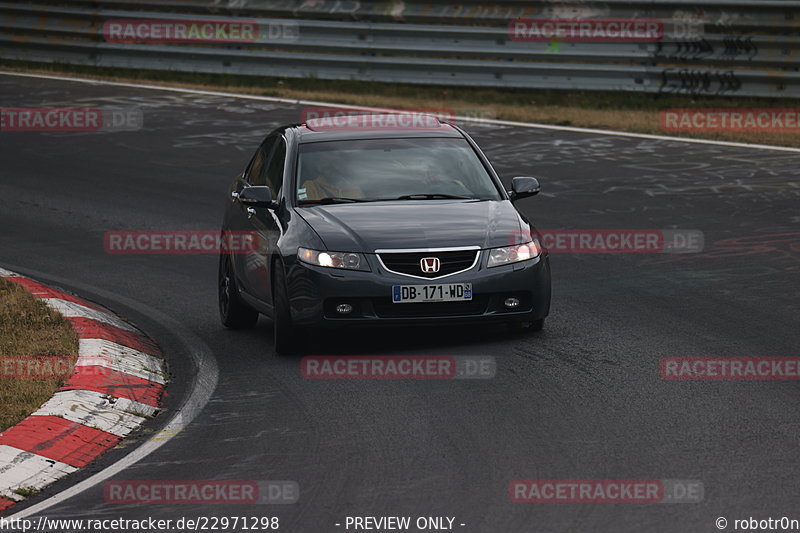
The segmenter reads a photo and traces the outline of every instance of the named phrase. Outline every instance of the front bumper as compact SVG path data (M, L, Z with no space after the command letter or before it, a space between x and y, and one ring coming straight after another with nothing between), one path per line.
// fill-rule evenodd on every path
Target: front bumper
M492 268L485 267L487 251L483 250L476 266L467 271L437 280L429 280L405 276L386 270L372 253L366 256L372 272L365 272L317 267L296 261L289 268L287 278L289 289L292 321L297 326L336 327L350 325L390 325L506 321L532 321L545 318L550 311L550 280L549 257L545 254L533 260ZM473 283L473 300L461 302L419 303L392 304L392 285L426 285L447 283ZM503 303L505 299L512 296L518 298L521 303L515 310L506 309ZM339 315L335 310L336 306L343 303L351 304L353 311L347 315Z

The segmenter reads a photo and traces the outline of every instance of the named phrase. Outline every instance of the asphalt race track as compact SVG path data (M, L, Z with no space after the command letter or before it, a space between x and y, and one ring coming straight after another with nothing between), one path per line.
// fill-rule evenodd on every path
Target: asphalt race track
M451 516L463 532L716 532L715 519L799 517L800 388L797 381L675 381L661 379L659 361L672 356L797 356L800 343L800 153L502 126L466 125L507 183L517 174L541 177L542 194L517 204L540 228L696 229L705 235L705 250L698 254L552 254L553 306L543 333L510 333L505 327L359 331L316 342L318 354L490 355L496 358L497 377L483 380L304 380L297 359L271 353L271 323L263 317L254 331L236 332L222 328L216 310L216 257L211 255L114 255L104 252L103 237L108 230L216 230L220 225L226 190L265 134L280 123L299 121L301 105L0 75L0 105L5 107L132 106L142 110L145 128L128 132L0 132L0 265L79 292L131 319L160 342L169 357L172 381L165 411L141 432L87 470L58 483L15 510L41 502L119 460L161 426L191 388L195 371L188 349L165 316L207 344L220 372L210 402L186 429L133 466L115 475L114 480L291 480L300 484L300 502L284 506L116 505L105 502L101 483L44 511L51 518L179 518L183 516L279 516L282 532L343 532L347 516ZM700 481L704 489L703 501L692 503L511 503L507 486L514 479L643 479Z

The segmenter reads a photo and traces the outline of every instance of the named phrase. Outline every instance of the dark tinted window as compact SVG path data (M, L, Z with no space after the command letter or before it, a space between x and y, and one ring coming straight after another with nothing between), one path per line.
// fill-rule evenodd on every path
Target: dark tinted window
M281 138L277 138L272 153L267 161L265 173L266 175L264 184L270 187L272 191L273 197L277 199L282 188L284 167L286 155L286 146L285 141Z
M267 160L267 157L275 144L276 139L275 137L271 137L264 141L264 142L255 154L248 170L248 182L252 185L267 185L265 178L265 172Z

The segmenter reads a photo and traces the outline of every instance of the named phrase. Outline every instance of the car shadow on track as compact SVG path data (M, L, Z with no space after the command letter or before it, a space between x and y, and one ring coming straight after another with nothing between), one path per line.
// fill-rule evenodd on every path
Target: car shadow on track
M489 325L454 325L387 327L343 328L339 330L323 330L314 332L302 340L302 355L354 355L407 354L424 355L428 354L447 355L475 354L493 355L507 350L510 344L534 340L545 333L535 333L524 330L513 330L503 323ZM271 321L263 318L257 329L264 332L265 341L271 344L273 335Z

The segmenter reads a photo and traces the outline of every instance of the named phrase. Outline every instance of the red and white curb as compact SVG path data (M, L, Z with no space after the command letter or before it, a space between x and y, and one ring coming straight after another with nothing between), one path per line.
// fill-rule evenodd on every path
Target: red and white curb
M164 363L157 345L132 325L94 304L0 268L0 277L23 287L71 322L79 337L79 352L73 373L54 396L22 422L0 434L0 513L24 498L21 494L38 491L91 462L157 413L166 384Z

